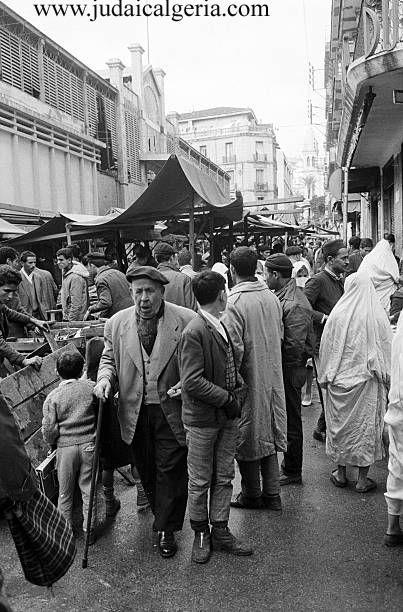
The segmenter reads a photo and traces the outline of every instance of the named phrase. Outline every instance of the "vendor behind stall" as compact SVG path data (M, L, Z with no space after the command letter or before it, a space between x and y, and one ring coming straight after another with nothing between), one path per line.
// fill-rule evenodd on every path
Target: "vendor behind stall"
M22 354L12 348L6 340L9 334L9 321L15 322L24 325L31 324L42 330L48 331L48 324L28 315L11 309L7 306L16 296L21 279L20 273L12 268L8 265L0 265L0 364L6 357L12 365L23 366L32 365L38 368L41 366L42 361L40 357L27 358Z
M118 312L134 305L129 283L123 273L114 267L102 252L93 252L88 254L87 258L97 269L97 274L95 277L95 284L98 298L98 302L89 307L87 314L98 314L98 316L109 318Z

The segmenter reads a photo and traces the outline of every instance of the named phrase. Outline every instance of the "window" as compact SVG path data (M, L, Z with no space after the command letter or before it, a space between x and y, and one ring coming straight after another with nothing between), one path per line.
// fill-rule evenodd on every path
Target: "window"
M256 183L258 184L262 184L264 181L264 170L262 169L256 169Z
M233 156L233 142L227 142L229 143L225 143L225 156L228 160L229 159Z
M207 156L207 149L206 145L201 145L200 147L200 151L201 155L205 156L206 158Z
M256 147L256 153L258 154L262 154L264 152L263 147L263 141L256 141L255 145Z

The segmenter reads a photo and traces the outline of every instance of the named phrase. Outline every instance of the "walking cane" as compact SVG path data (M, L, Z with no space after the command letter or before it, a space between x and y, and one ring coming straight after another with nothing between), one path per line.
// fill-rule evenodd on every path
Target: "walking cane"
M317 389L318 387L318 392L322 409L324 412L324 402L323 397L322 390L319 383L318 378L318 374L316 365L314 357L312 357L313 366L316 379Z
M82 569L87 568L88 564L88 552L90 543L93 506L95 493L96 481L98 470L99 457L101 437L101 431L104 403L104 399L99 399L99 405L97 425L96 432L95 447L92 466L91 482L88 513L87 522L87 530L84 551L84 555L82 561Z

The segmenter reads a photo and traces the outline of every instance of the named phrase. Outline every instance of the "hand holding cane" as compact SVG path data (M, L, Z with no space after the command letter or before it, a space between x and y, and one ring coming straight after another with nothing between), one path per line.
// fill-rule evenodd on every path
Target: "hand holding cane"
M96 482L98 470L101 436L101 428L104 404L105 400L103 399L99 399L99 405L97 425L96 432L95 447L92 466L91 482L89 504L87 522L87 528L85 545L83 558L82 561L82 569L87 568L88 562L88 552L90 543L92 519Z

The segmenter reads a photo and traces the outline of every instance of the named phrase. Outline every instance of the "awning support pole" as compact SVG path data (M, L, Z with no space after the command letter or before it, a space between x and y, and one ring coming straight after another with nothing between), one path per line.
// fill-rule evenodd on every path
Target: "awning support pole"
M67 241L67 245L70 246L72 245L71 229L71 225L70 223L66 223L65 225Z
M195 237L194 214L194 190L192 194L189 215L189 249L191 254L192 262L193 267L195 263Z
M343 167L343 187L344 185L343 194L342 209L343 229L343 241L347 246L347 227L348 205L348 187L349 171L348 167Z

